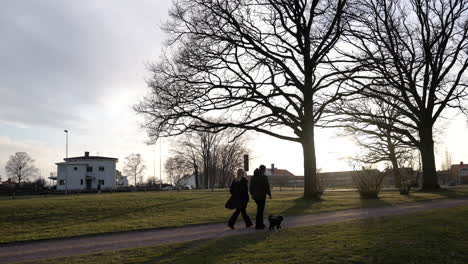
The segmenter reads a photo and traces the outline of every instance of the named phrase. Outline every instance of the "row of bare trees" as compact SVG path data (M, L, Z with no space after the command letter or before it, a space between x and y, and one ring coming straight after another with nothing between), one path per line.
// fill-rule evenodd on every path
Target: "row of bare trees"
M153 77L149 82L150 92L134 109L145 118L144 125L152 139L195 131L219 132L229 127L255 131L286 140L300 143L303 148L305 181L304 197L320 198L316 171L315 128L323 125L344 126L366 134L370 138L377 137L392 157L403 155L407 148L417 148L422 158L423 189L437 189L433 135L437 122L449 107L464 111L463 101L466 97L466 69L468 65L468 3L464 0L304 0L296 1L274 0L176 0L171 11L171 19L164 27L169 36L167 50L162 59L150 67ZM212 119L221 115L224 119Z
M225 187L229 185L234 177L234 172L239 168L243 166L243 155L248 153L247 144L247 138L234 129L226 129L215 133L208 131L199 131L186 134L178 138L175 142L172 151L172 156L165 162L165 170L172 184L177 185L180 179L184 176L194 174L196 187L201 188Z

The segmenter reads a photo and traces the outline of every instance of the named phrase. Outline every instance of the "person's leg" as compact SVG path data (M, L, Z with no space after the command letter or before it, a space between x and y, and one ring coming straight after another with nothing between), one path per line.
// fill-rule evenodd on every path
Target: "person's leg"
M253 225L250 218L249 217L246 211L246 208L244 208L241 210L242 216L246 225L246 227L249 227Z
M265 227L263 221L263 216L265 204L265 200L255 200L255 201L257 205L256 223L256 228L262 229Z
M229 220L228 225L229 227L233 229L237 218L241 211L240 209L236 209Z
M260 212L260 221L261 225L259 226L265 227L264 222L264 212L266 201L267 200L261 200L260 209L259 214Z

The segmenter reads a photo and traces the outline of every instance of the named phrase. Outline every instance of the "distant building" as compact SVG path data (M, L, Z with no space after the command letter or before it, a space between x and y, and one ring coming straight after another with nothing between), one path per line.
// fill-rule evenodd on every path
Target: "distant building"
M361 171L337 171L335 172L322 172L317 174L324 182L326 188L344 188L342 189L354 188L353 175ZM383 184L384 187L394 187L394 177L390 172L384 179ZM294 182L296 187L304 187L304 176L296 176ZM380 172L378 170L374 169L370 171ZM401 169L401 171L405 171L407 169Z
M0 185L8 187L14 187L16 183L15 181L10 178L6 179L8 180L1 182L3 181L0 181Z
M298 186L296 182L297 177L292 173L286 169L281 169L275 168L273 164L272 163L272 167L266 169L265 174L268 177L270 185L273 187L287 187ZM253 175L248 175L247 178L250 183L250 181ZM253 170L250 172L253 173Z
M272 169L266 169L265 174L266 176L271 177L294 177L295 175L290 172L286 169L281 169L276 168Z
M456 164L451 166L450 173L450 177L449 182L452 182L458 184L468 184L468 164L464 164L463 162L460 162L460 164Z
M96 156L90 156L88 151L84 156L77 157L65 158L63 162L56 163L57 167L57 190L71 190L76 191L113 189L117 187L116 170L116 164L119 160L117 158Z
M121 172L118 170L116 170L116 187L128 187L129 185L128 181L128 177L127 176L123 176Z
M196 188L196 185L195 174L189 174L187 175L186 175L180 179L179 180L177 184L179 186L190 186L192 188Z

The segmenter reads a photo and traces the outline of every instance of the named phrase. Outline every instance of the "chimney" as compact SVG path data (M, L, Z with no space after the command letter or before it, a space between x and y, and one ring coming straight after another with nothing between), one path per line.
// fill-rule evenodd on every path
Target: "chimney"
M89 152L87 150L85 153L85 157L89 157Z

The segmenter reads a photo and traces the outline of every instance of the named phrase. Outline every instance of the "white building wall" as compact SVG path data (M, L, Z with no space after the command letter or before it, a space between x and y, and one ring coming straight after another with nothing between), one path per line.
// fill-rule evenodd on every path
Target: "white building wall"
M116 186L116 161L112 160L101 160L84 159L71 162L65 162L57 164L58 165L57 178L57 190L79 190L87 190L87 183L90 182L90 189L95 190L98 188L99 180L103 180L105 184L101 185L101 190L108 189L114 189ZM99 167L104 167L104 171L99 171ZM87 170L88 167L92 167L92 171ZM62 186L61 180L66 181Z
M191 176L184 178L179 181L179 186L188 186L186 185L193 187L191 188L196 188L195 175L191 175Z
M57 190L84 190L86 186L81 186L80 180L85 178L86 174L86 165L84 164L70 163L72 164L59 164L57 174Z

